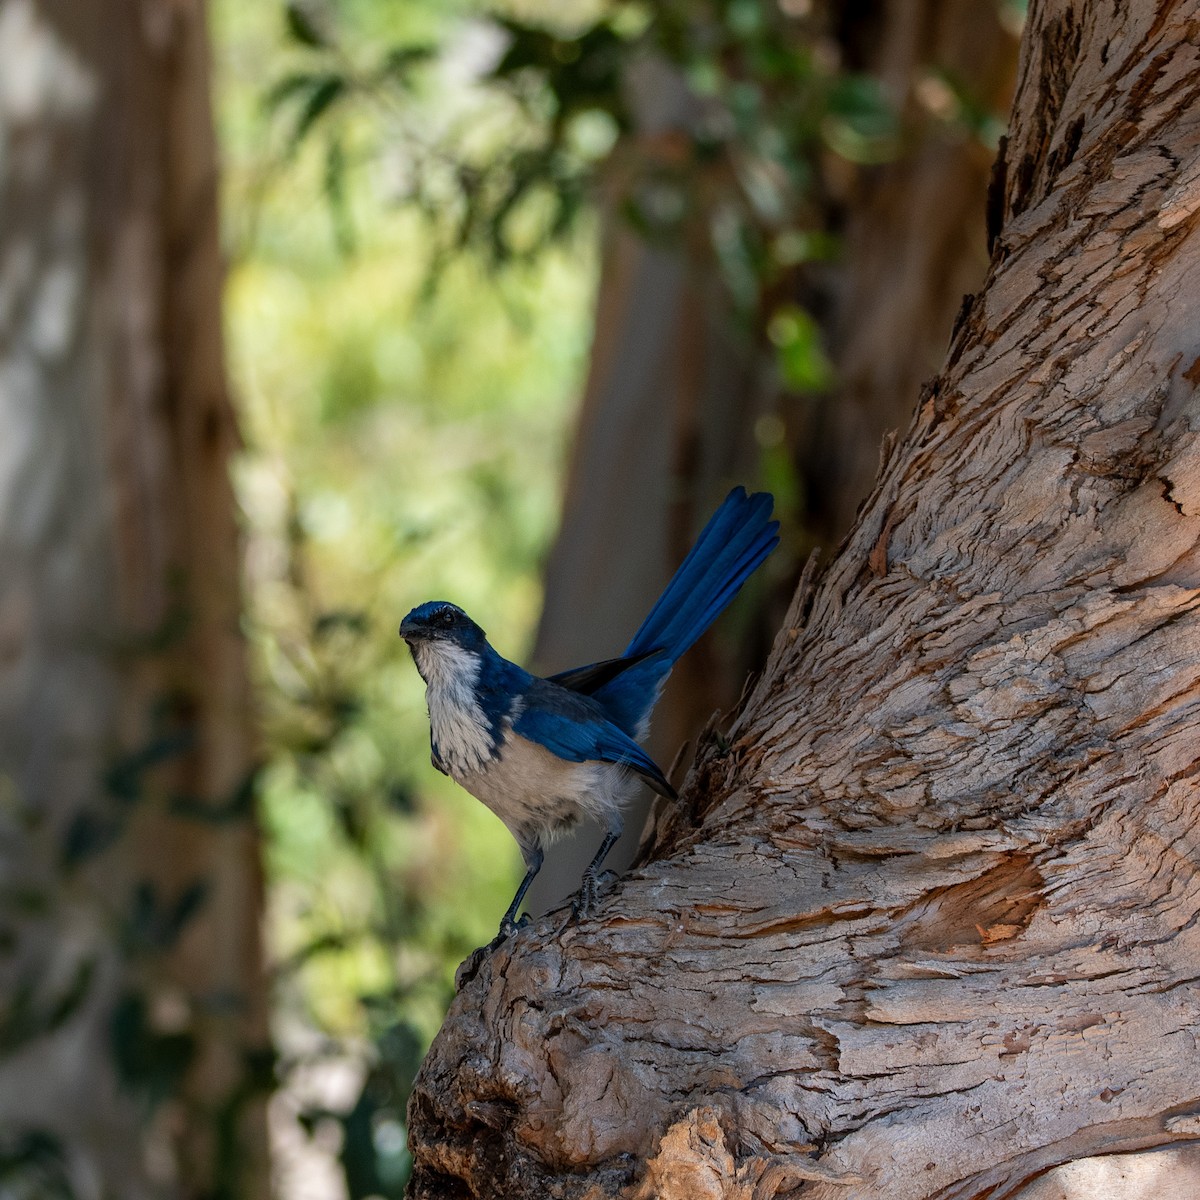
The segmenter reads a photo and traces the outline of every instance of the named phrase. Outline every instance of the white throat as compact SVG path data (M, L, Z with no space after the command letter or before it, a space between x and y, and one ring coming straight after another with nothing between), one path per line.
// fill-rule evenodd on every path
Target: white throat
M476 698L475 689L482 666L481 656L451 641L432 639L413 643L412 650L417 668L427 684L427 700L433 742L442 761L455 777L480 768L493 756L494 748L489 723Z
M451 641L432 639L416 641L412 646L412 652L417 668L429 687L461 689L473 695L473 690L481 668L480 656Z

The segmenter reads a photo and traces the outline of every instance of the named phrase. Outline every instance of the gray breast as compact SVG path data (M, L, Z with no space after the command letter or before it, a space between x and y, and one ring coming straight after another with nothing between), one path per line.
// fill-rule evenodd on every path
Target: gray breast
M607 822L614 810L618 811L636 785L629 772L618 765L593 761L576 763L563 760L545 748L507 730L499 754L482 769L471 771L457 781L494 812L521 843L535 838L545 843L570 829L583 815Z

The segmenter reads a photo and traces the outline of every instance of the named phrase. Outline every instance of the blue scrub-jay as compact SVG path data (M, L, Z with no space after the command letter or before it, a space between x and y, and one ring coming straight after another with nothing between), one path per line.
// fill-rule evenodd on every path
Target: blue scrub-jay
M607 829L599 850L584 873L574 912L585 915L595 901L597 872L622 831L622 807L641 779L661 795L676 798L669 781L637 742L648 732L650 715L672 666L729 604L747 578L778 544L778 522L769 520L774 499L767 493L748 495L742 487L734 489L712 517L622 656L539 679L501 656L489 644L482 629L454 604L432 600L413 609L399 626L427 688L433 764L491 809L505 823L520 847L527 871L500 925L500 937L512 932L519 907L543 860L544 846L588 815Z

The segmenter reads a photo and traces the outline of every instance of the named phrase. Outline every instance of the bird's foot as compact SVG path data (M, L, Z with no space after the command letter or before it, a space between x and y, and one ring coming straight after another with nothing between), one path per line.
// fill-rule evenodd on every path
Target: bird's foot
M459 992L475 977L484 962L501 943L532 923L531 917L526 914L517 920L507 916L502 920L498 933L489 943L473 951L459 966L455 973L455 992Z
M491 945L496 945L501 940L513 935L520 930L532 924L532 919L528 913L515 920L506 915L501 921L497 937Z
M617 874L608 870L598 876L590 871L586 871L582 878L580 888L572 903L571 915L573 920L585 919L593 915L601 896L618 878Z

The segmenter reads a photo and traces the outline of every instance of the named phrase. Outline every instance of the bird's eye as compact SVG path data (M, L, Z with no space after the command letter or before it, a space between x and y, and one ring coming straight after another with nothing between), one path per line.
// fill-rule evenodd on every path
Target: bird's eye
M455 614L453 610L448 608L440 611L438 615L439 623L446 626L450 626L454 624L455 620Z

